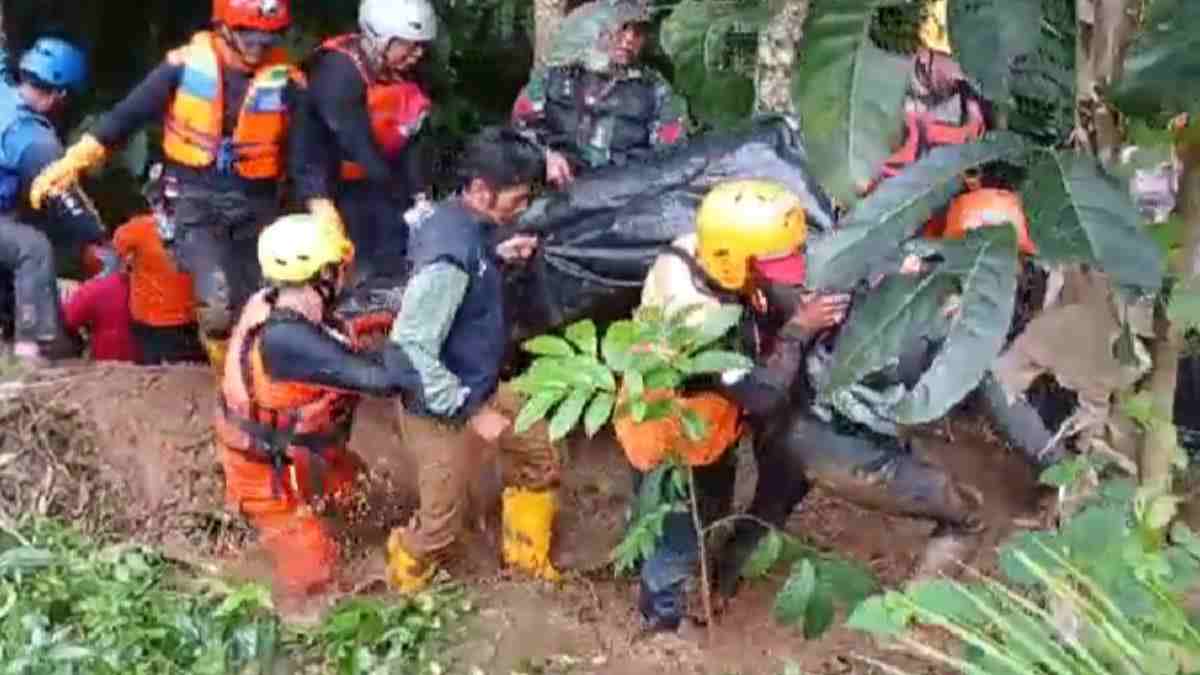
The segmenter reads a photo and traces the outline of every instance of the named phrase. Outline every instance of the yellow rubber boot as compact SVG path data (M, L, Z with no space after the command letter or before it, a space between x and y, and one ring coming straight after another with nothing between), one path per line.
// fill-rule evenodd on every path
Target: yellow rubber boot
M396 529L391 532L387 543L388 559L388 574L389 580L394 588L402 594L413 594L424 590L429 584L433 577L436 570L434 566L419 561L405 549L401 541L400 530Z
M502 523L503 527L502 554L505 563L522 569L536 577L548 581L555 582L561 579L561 575L552 565L549 556L553 524L558 508L557 493L553 491L535 491L510 487L504 490L502 504Z
M203 346L209 361L218 378L224 377L224 364L226 356L228 344L228 339L222 339L212 338L201 333L200 340Z

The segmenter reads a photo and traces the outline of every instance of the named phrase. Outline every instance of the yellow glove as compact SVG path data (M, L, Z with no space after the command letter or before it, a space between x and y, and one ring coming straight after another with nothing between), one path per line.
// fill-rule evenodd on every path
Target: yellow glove
M45 199L62 193L78 182L80 174L102 163L107 157L108 151L93 135L86 134L66 151L63 157L47 166L33 181L30 192L30 202L34 209L40 209Z
M346 228L344 223L341 218L339 213L332 201L328 199L311 199L307 203L311 215L319 221L327 225L336 226L343 235L346 235Z

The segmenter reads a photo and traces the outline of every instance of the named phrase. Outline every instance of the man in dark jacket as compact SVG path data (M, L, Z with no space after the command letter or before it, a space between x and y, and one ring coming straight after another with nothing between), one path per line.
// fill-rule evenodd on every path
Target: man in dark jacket
M649 157L659 148L680 142L686 135L686 106L659 72L640 62L649 16L646 6L637 0L597 0L575 10L563 23L551 67L536 70L514 104L513 121L545 149L548 182L561 186L570 182L579 171L610 165L619 165Z

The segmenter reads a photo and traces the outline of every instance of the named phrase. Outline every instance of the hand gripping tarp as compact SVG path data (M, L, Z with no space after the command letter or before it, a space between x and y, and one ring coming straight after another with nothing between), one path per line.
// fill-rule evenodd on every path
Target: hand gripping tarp
M568 188L536 200L514 229L540 235L539 253L524 272L510 276L508 297L519 340L582 318L606 319L627 316L636 303L645 277L658 252L678 237L693 231L696 211L703 196L714 185L732 179L773 179L786 185L799 196L806 209L810 228L827 231L835 224L831 200L811 176L799 132L793 122L781 117L759 120L748 130L702 136L644 163L599 169L581 176Z

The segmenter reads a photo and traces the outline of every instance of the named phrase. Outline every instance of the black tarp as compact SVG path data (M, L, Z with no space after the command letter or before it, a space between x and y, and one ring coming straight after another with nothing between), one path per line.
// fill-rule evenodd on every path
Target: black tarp
M835 224L831 201L808 171L806 154L795 126L787 119L777 117L758 120L747 130L702 136L645 163L598 169L579 178L567 189L536 200L515 228L541 235L540 251L524 272L510 276L508 297L519 340L588 316L598 320L627 316L637 301L644 278L660 249L693 230L695 213L704 194L716 184L733 179L767 178L783 183L801 197L811 229L828 230Z

